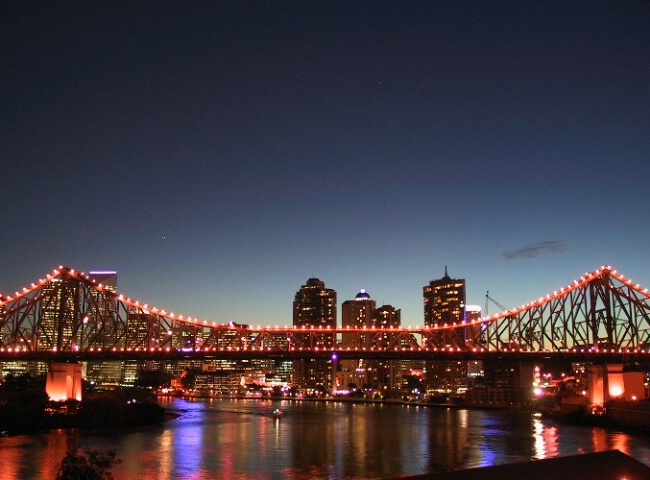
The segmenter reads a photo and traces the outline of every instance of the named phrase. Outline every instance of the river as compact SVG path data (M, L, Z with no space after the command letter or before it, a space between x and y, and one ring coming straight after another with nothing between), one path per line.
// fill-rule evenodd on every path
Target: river
M69 443L100 451L115 451L120 462L111 469L115 479L192 479L287 479L373 479L477 467L615 449L619 450L650 466L650 440L647 435L618 432L598 427L582 427L563 424L528 413L509 411L487 411L390 404L360 404L327 402L211 399L198 400L160 399L163 407L181 414L178 418L153 427L71 431L61 430L38 434L0 438L0 479L52 479ZM286 414L279 419L273 417L274 408L279 408Z

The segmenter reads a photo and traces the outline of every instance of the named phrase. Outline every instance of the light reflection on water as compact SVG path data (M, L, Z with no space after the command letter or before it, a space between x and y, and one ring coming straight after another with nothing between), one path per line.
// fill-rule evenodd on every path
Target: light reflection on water
M355 479L394 477L398 475L445 471L614 449L618 449L650 466L650 440L642 436L591 428L564 425L526 413L453 409L430 407L393 405L245 400L207 400L187 401L175 399L162 401L165 407L183 414L179 418L156 427L81 431L59 431L0 439L0 462L3 478L52 479L69 443L78 442L82 447L103 451L114 450L121 462L113 468L114 479L246 479L285 480L310 478ZM282 419L273 419L272 410L278 407L287 413Z

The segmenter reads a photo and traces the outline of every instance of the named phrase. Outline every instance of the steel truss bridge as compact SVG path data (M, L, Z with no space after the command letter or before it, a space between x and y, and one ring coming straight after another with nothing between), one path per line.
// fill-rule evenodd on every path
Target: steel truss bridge
M431 359L462 360L497 358L522 359L562 359L610 362L650 361L650 293L606 265L565 286L526 305L475 320L452 325L406 328L306 328L246 326L234 324L217 324L175 314L130 299L93 280L85 274L63 266L13 295L0 298L0 361L44 361L146 359L225 359L270 358L284 359L331 358L335 353L338 358L397 359Z

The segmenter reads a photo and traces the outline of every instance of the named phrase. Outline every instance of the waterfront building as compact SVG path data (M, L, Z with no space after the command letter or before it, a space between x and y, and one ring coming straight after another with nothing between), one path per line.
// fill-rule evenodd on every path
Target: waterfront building
M342 307L342 327L360 328L373 326L372 314L376 307L376 302L370 296L365 289L361 289L354 299L343 302ZM354 335L344 333L343 342L345 345L345 335Z
M195 389L200 390L207 390L223 394L236 393L242 389L242 378L244 384L255 384L264 385L279 383L291 383L293 378L293 364L292 360L270 359L242 359L220 360L211 359L202 361L200 365L195 361L186 360L174 362L169 371L174 378L182 375L183 371L195 373ZM221 348L249 348L256 337L252 333L244 337L239 329L247 329L248 325L238 324L230 321L228 325L233 329L224 331L217 339L217 345ZM274 339L273 342L283 347L287 346L287 339ZM265 347L264 342L258 346Z
M0 363L0 380L9 375L12 375L16 377L25 374L36 376L41 373L46 373L40 371L39 366L41 365L45 366L45 362L34 362L12 361Z
M377 304L365 290L361 289L354 299L343 302L342 307L342 328L360 328L372 326L372 316ZM373 366L365 359L348 359L339 361L337 376L337 389L361 388L369 384L368 371L372 371ZM342 336L341 349L358 345L366 347L370 347L371 336L357 332L344 332Z
M95 314L102 319L104 331L115 340L122 338L135 348L146 349L157 346L157 340L150 326L155 321L151 315L138 309L134 309L126 313L129 327L127 331L121 331L119 324L113 321L116 314L113 301L103 293L90 289L89 293L93 298L93 304L97 310ZM130 386L136 385L141 376L143 370L152 370L151 362L136 360L125 360L123 361L105 361L83 362L82 367L83 376L88 380L100 385L115 384ZM87 277L96 284L101 286L104 291L117 292L118 279L116 270L90 270Z
M325 283L317 278L310 278L301 288L296 294L293 304L293 323L294 327L306 326L307 327L328 327L335 328L337 325L337 296L336 291L325 287Z
M445 276L436 280L432 280L427 286L423 287L424 307L424 322L425 326L437 326L459 324L465 319L465 279L454 279L450 278L447 271L447 267L445 267Z
M310 278L300 289L295 296L293 304L293 326L311 328L325 327L336 328L337 324L337 296L334 290L325 287L325 283L317 278ZM294 361L294 386L308 390L329 391L333 388L334 376L331 360L322 360L310 359ZM322 333L311 337L314 346L323 349L333 349L336 344L335 333ZM307 336L301 336L297 334L296 339L305 340Z
M365 289L361 289L354 299L345 301L342 305L342 326L353 328L381 328L386 329L385 333L344 332L342 336L341 349L357 346L371 350L377 348L386 349L398 338L388 329L401 326L401 310L397 309L390 305L383 305L377 308L376 303L370 296ZM363 388L378 395L383 395L400 385L399 377L401 372L409 370L410 362L389 360L369 360L364 358L356 360L341 360L338 374L340 388L346 389L350 387ZM408 343L405 338L401 341Z
M449 275L445 266L445 274L442 278L432 281L423 288L424 310L424 322L425 326L433 327L460 324L466 319L466 296L465 279L452 279ZM467 390L467 362L447 361L426 361L425 387L428 391L454 393ZM456 346L465 341L465 328L460 328L452 332L441 333L435 339L436 343L448 346Z
M388 331L391 328L399 328L401 325L401 309L397 309L387 303L375 309L372 313L371 326L374 328L382 328L387 329L386 332L375 336L372 346L384 349L391 347L394 342L399 342L401 347L410 347L408 339L404 338L398 340L396 335ZM409 372L412 365L412 361L400 360L376 360L371 371L368 376L370 384L376 389L385 392L387 390L391 392L400 385L402 374Z

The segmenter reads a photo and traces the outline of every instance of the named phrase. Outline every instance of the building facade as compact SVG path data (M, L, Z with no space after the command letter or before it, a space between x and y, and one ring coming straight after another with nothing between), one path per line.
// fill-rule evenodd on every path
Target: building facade
M372 362L371 369L368 376L370 384L374 390L382 392L382 397L389 393L393 394L396 389L398 389L401 383L401 376L409 372L412 365L412 361L400 360L382 360ZM391 305L385 304L375 309L372 313L371 326L374 328L381 328L389 330L391 328L397 328L401 326L401 309L396 309ZM396 335L388 331L375 336L372 345L384 349L396 347L408 347L409 343L404 339L398 339ZM400 345L394 345L397 341Z
M465 279L453 279L449 276L445 266L445 274L442 278L432 281L423 288L424 310L424 326L434 327L461 324L466 318L466 296ZM427 361L424 381L427 392L455 393L467 390L467 361ZM452 332L440 333L440 337L434 337L437 344L453 346L465 341L465 328L460 328Z
M424 307L424 322L425 326L437 326L458 324L465 320L465 279L454 279L450 278L445 267L445 276L436 280L432 280L427 286L423 287Z
M341 313L342 327L359 328L372 326L372 317L376 307L376 303L365 290L361 289L354 299L343 302ZM360 389L369 384L368 371L372 369L367 359L346 359L339 362L337 372L337 389L349 390L354 389ZM359 345L370 347L371 336L358 332L343 332L342 337L341 348L354 347Z
M325 283L317 278L310 278L300 289L295 296L293 304L293 327L315 328L324 327L337 328L337 293L332 289L326 288ZM335 380L332 360L310 359L294 361L294 369L293 382L295 387L305 390L309 394L316 394L324 392L331 392L334 387ZM321 333L311 336L312 347L317 347L323 349L333 349L336 344L336 338L334 333ZM303 337L296 336L300 340L307 340L306 333Z

